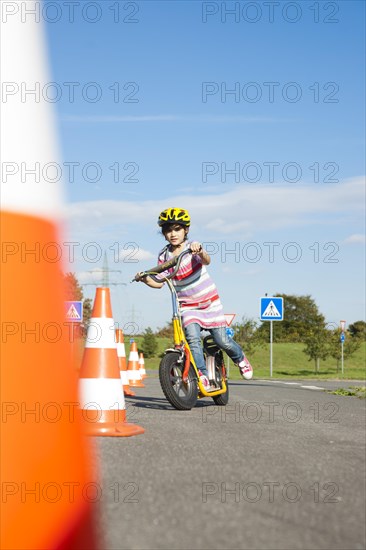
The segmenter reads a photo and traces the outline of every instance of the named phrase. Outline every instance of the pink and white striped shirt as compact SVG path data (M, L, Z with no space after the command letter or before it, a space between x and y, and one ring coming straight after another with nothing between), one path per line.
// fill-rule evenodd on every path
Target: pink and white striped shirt
M187 254L182 260L178 271L172 281L177 293L184 327L192 323L197 323L203 328L210 328L226 326L226 321L223 313L223 309L216 286L202 262L201 256ZM163 263L173 257L173 255L166 246L159 254L158 259L159 264ZM187 242L185 248L189 248L191 242ZM166 273L170 273L174 270L170 269ZM163 277L164 273L161 273L159 278Z

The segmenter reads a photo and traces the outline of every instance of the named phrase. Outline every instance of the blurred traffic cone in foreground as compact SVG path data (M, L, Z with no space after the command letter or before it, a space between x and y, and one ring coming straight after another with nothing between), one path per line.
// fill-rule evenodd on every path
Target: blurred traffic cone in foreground
M90 443L82 433L81 414L77 407L77 377L72 368L70 356L70 337L64 317L63 271L65 265L59 232L59 222L63 209L59 179L51 176L46 167L60 167L50 104L45 98L21 97L20 85L36 94L51 82L46 69L43 25L33 17L21 18L18 3L13 3L14 9L10 16L4 10L1 27L1 62L3 83L1 160L2 164L1 231L2 240L1 297L2 344L1 353L2 440L0 461L2 485L0 547L9 550L90 550L98 548L95 532L96 517L92 516L92 500L85 497L85 488L97 486L89 463ZM29 0L26 7L35 10L37 2Z
M142 351L139 355L139 364L141 379L143 380L147 376L146 374L144 358Z
M128 368L128 373L129 383L130 387L138 387L142 388L146 386L142 383L140 371L139 359L136 342L132 338L131 342L131 346L129 355Z
M136 394L129 388L129 383L127 369L126 357L125 352L124 337L122 329L116 329L117 354L119 363L120 373L121 380L123 389L124 395L129 396L133 396Z
M86 343L80 373L80 401L87 434L99 436L131 436L144 433L144 428L126 422L126 415L125 402L121 383L117 352L117 345L115 339L115 332L110 300L110 288L97 288L92 314L88 329Z

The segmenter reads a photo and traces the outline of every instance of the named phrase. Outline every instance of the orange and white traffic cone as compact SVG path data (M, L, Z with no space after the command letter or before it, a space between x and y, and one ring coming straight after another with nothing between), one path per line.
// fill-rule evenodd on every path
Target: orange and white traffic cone
M145 387L142 381L140 371L139 360L136 342L132 338L131 343L128 365L128 373L129 383L130 387L138 387L142 388Z
M129 384L126 359L125 351L124 338L122 329L116 329L117 354L119 363L120 374L123 390L125 396L132 396L137 395L130 389Z
M82 414L86 427L87 435L104 436L131 436L144 433L144 428L126 422L126 413L125 402L121 383L114 324L111 307L109 288L97 288L92 314L88 329L86 343L80 373L80 395Z
M142 352L139 355L139 361L141 380L145 379L147 375L146 374L144 358L144 356Z
M32 550L36 549L61 550L98 549L92 509L97 506L84 496L89 487L98 487L89 460L90 444L82 434L81 413L77 409L77 378L71 364L69 332L64 317L63 270L65 266L58 222L62 214L61 188L57 178L50 182L48 167L59 169L58 157L50 103L45 98L24 100L20 91L21 85L37 94L36 83L41 91L50 81L46 67L43 25L33 17L21 19L18 3L13 3L13 13L3 11L1 30L1 63L3 80L1 157L3 178L1 208L2 257L1 278L1 318L2 338L1 355L2 439L0 461L2 485L0 547L9 550ZM37 2L29 0L26 7L35 10Z

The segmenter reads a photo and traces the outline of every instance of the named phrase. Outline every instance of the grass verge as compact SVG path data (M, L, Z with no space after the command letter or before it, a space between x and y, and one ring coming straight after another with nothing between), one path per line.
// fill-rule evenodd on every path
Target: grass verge
M366 386L350 386L348 389L342 388L332 391L328 391L326 392L335 395L350 396L354 396L360 398L366 398Z
M304 345L299 343L273 343L273 378L280 379L314 379L365 380L365 361L366 343L362 344L359 350L350 358L344 361L344 371L343 375L335 360L330 358L320 362L320 371L315 374L314 363L309 361L307 357L303 352ZM256 350L252 355L248 356L253 366L255 378L270 378L269 357L269 343L262 348ZM149 370L157 370L161 359L159 355L163 353L165 349L172 347L172 341L168 338L158 338L158 351L156 356L152 358L145 358L145 368ZM74 363L76 369L80 368L83 350L83 341L78 341L74 354ZM241 379L237 367L230 361L229 375L231 380ZM130 348L129 338L125 335L125 343L127 362ZM137 336L135 339L140 350L142 342L142 337ZM228 364L227 356L224 363Z

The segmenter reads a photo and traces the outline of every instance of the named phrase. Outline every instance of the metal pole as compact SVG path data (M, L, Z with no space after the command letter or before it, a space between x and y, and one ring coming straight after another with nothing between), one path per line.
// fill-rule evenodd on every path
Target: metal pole
M341 342L341 370L343 376L344 373L344 344L345 343Z
M71 337L71 341L69 342L70 346L71 365L74 372L74 368L75 350L74 346L75 334L75 323L72 322L71 325L71 331L69 331L69 337Z
M271 319L270 324L270 377L272 377L273 371L273 351L272 347L273 339L273 322Z

